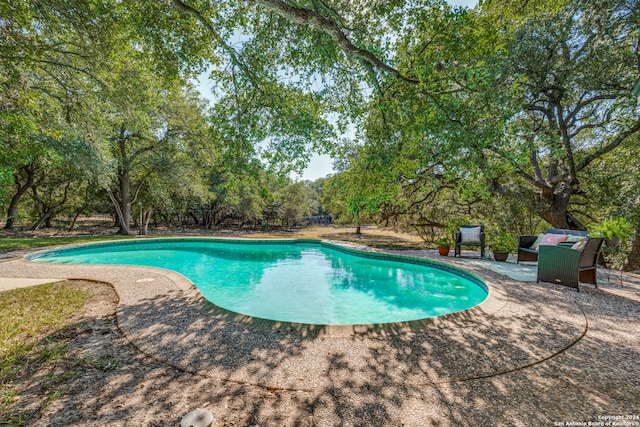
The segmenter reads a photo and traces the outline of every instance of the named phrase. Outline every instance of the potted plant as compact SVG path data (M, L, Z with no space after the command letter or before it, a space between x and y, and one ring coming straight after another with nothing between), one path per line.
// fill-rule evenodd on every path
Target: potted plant
M622 270L627 257L626 248L628 238L633 235L634 227L625 217L613 218L609 217L599 223L593 224L590 230L590 235L594 237L604 237L604 245L600 254L599 264L605 267L608 271L608 280L611 275L611 269L620 270L620 280L622 284Z
M608 218L599 223L593 225L591 229L591 235L605 238L605 245L612 247L619 247L621 242L633 234L633 226L625 217L621 217L617 218Z
M446 237L442 237L440 238L435 240L435 244L437 245L439 253L439 255L444 256L448 256L448 254L450 250L450 246L452 245L452 241L450 238Z
M505 232L501 232L492 236L490 246L492 250L494 259L502 262L506 261L510 253L513 249L515 240L509 233Z

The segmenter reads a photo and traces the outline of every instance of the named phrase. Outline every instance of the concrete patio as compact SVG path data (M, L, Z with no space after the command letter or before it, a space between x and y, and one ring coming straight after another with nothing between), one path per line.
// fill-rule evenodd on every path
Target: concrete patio
M429 320L397 324L339 327L300 325L260 320L221 310L203 299L190 282L175 272L142 267L76 266L35 263L16 258L0 262L0 278L80 278L112 283L120 298L116 316L120 330L133 345L148 356L192 375L194 384L184 386L196 407L210 401L215 425L224 425L234 410L224 399L238 399L250 409L258 425L295 425L534 426L604 422L614 416L622 416L623 425L640 425L640 384L640 279L626 274L624 284L604 283L598 289L584 284L580 292L558 285L516 280L493 271L510 265L493 266L490 261L438 257L434 251L384 251L454 263L483 277L492 290L489 303L464 312ZM123 406L142 403L122 401Z

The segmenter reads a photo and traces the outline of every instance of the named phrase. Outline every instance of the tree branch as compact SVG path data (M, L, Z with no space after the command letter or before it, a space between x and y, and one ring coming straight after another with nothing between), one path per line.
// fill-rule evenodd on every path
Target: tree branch
M582 170L588 166L591 162L616 148L628 137L640 131L640 120L637 120L630 128L625 131L620 133L613 141L607 144L596 150L582 159L576 168L576 172Z
M138 198L140 192L145 182L146 176L140 181L140 182L135 191L134 196L130 203L133 206L136 202Z
M120 204L121 200L115 196L115 194L109 189L107 189L107 192L116 210L116 213L119 218L121 222L124 222L124 217Z
M516 174L517 174L532 185L537 188L544 189L548 189L549 187L543 180L539 180L525 172L510 156L506 155L500 150L493 147L488 147L489 150L495 153L506 160L514 166ZM496 186L501 186L496 182L491 185ZM495 188L499 193L498 187Z
M551 124L554 119L553 114L551 110L537 105L531 104L529 105L524 108L528 111L536 111L541 112L546 116Z
M30 58L32 61L70 69L86 75L100 84L103 88L108 86L106 83L87 69L84 69L73 66L72 65L50 60L41 59L37 58Z
M576 136L581 132L587 129L599 128L604 127L605 123L601 122L602 123L598 123L586 124L579 127L573 132L569 134L568 134L570 138L574 138Z
M312 10L291 5L281 0L252 0L256 3L297 24L305 24L328 35L340 48L348 57L356 58L371 64L375 68L390 74L402 81L412 84L420 84L419 80L408 77L404 75L398 70L385 63L372 53L364 49L359 48L353 44L340 27L333 21Z
M577 114L581 110L588 105L594 102L602 100L606 100L617 99L617 96L611 95L598 95L579 102L571 112L565 117L565 121L572 124L575 120Z
M542 174L538 160L537 154L537 150L532 149L530 153L530 163L532 164L536 181L542 182L543 180Z
M232 62L246 73L250 77L252 81L257 82L258 80L253 72L239 57L236 51L230 46L226 42L214 28L207 18L204 17L200 11L188 5L181 0L172 0L173 3L178 9L195 17L213 37L220 47L222 47L229 55Z

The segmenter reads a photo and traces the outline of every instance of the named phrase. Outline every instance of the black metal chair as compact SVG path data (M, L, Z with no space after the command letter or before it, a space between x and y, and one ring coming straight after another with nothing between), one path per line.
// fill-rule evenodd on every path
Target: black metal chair
M460 231L456 232L454 252L454 257L461 255L461 246L480 246L480 256L483 260L485 256L485 240L484 225L465 225L460 227ZM480 229L478 233L476 229Z
M604 238L588 238L584 247L581 251L565 246L539 246L538 256L537 282L544 281L546 282L557 283L574 288L580 291L579 282L592 283L597 289L597 263L600 250L604 241Z

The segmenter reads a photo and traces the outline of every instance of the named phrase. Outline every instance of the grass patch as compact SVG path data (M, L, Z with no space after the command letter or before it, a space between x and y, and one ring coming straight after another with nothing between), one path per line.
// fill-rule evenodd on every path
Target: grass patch
M0 424L21 425L26 416L23 412L16 411L16 405L19 397L15 390L14 380L21 372L37 365L50 365L65 358L66 352L65 346L50 337L65 327L69 318L79 310L91 296L91 292L73 288L62 283L56 283L9 291L0 293ZM57 390L51 390L52 396L57 398L61 392ZM52 384L59 382L50 377Z
M76 243L82 243L106 240L116 240L130 238L129 236L112 235L110 236L77 236L43 237L22 237L18 238L10 237L3 237L0 241L0 252L8 252L16 250L30 249L49 246L62 245Z
M54 283L39 286L19 289L0 293L0 358L4 359L17 351L21 351L31 343L41 340L47 335L63 327L66 319L77 312L91 295L90 292L68 287L63 283Z

